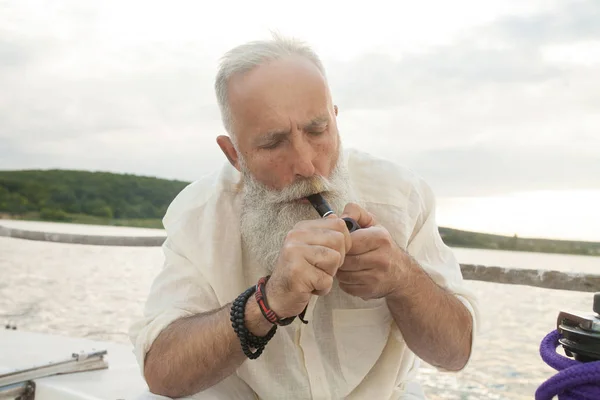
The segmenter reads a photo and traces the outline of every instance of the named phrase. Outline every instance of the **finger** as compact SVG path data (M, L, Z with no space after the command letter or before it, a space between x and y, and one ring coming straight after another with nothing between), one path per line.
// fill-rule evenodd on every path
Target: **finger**
M311 231L315 229L324 229L339 232L343 234L344 247L339 250L345 255L352 245L352 239L347 227L345 221L333 214L331 214L325 218L317 220L307 220L297 223L294 230L302 230ZM314 243L318 244L326 245L322 243ZM313 233L309 233L311 236Z
M300 230L295 230L289 233L286 241L302 245L317 246L322 246L336 251L343 255L346 253L346 243L345 236L343 233L336 230L326 229L302 229Z
M322 296L329 293L333 284L333 276L317 268L312 268L310 272L310 280L312 288L312 293L316 295Z
M336 230L344 235L344 248L341 254L345 255L352 246L352 238L345 221L333 214L325 218L325 219L335 220L335 224Z
M333 276L321 269L316 267L306 260L300 252L296 252L295 256L289 260L288 268L288 277L293 277L293 279L287 281L286 292L305 293L310 293L322 295L328 293L333 283Z
M352 233L352 247L347 251L346 255L358 255L371 252L387 244L389 240L389 234L383 227L377 226L373 226L368 228L358 230Z
M360 255L346 255L344 261L337 271L338 274L341 271L358 271L367 269L371 269L367 259L365 262L365 259L369 257L367 253Z
M343 261L343 256L340 252L324 246L312 245L305 245L305 247L301 249L304 259L311 265L321 270L331 276L334 276Z
M379 270L378 266L385 262L385 256L382 256L383 252L374 251L369 252L358 255L346 255L345 259L341 266L339 267L338 271L344 271L353 272L362 271Z
M307 236L312 237L312 241L310 243L323 245L334 248L340 251L344 256L352 246L352 236L351 236L345 221L334 214L331 214L324 218L319 220L308 220L297 223L293 230L304 230L305 240L310 240L305 237ZM341 233L344 237L339 237L335 235L336 240L339 239L343 240L343 247L332 247L333 243L318 242L319 238L313 237L315 229L329 230Z
M355 203L348 203L345 207L341 217L349 217L353 219L358 223L361 228L367 228L376 225L376 221L373 215Z
M338 279L339 283L347 285L371 284L375 282L376 278L372 271L368 270L369 269L355 271L351 271L343 270L339 269L336 274L336 279Z

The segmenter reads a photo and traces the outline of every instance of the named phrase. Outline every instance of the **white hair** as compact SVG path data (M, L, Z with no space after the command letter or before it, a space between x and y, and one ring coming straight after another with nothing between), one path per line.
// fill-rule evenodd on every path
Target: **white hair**
M228 92L227 88L229 79L234 75L247 72L267 62L290 56L298 56L303 57L312 62L326 79L325 70L318 55L312 50L310 46L296 39L290 38L286 38L274 33L272 39L255 41L250 42L237 46L226 53L221 59L220 67L215 80L215 87L216 95L221 114L222 121L225 129L229 134L235 145L234 133L232 129L232 118L228 100Z

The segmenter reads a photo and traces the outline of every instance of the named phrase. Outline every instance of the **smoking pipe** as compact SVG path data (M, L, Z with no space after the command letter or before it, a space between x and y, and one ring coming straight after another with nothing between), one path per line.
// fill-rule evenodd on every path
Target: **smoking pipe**
M324 218L331 214L335 213L334 212L323 196L319 193L315 193L317 194L310 195L306 197L307 199L316 210L322 218ZM345 222L349 232L353 232L361 227L359 225L354 219L347 217L342 218Z

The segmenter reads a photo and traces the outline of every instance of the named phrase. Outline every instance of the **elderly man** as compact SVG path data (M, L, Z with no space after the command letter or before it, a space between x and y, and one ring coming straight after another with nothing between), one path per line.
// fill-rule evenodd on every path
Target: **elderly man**
M322 62L307 45L277 36L273 40L253 42L236 47L224 56L215 84L226 135L216 139L228 161L217 173L204 177L183 190L172 203L163 221L168 237L164 245L165 265L152 287L143 318L132 327L131 336L143 374L153 394L171 397L239 399L419 399L425 397L416 380L420 359L445 371L463 370L471 354L476 312L473 298L464 287L458 262L440 238L434 217L434 198L431 190L419 177L395 164L358 151L343 150L336 120L339 110L333 103ZM335 212L322 219L305 197L320 192ZM350 233L343 217L353 218L361 228Z

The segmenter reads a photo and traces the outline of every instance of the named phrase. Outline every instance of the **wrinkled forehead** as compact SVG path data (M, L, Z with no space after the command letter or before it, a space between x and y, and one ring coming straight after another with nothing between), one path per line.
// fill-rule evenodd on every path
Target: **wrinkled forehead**
M317 67L308 60L298 57L292 57L284 59L273 61L255 68L247 73L238 75L231 78L228 85L228 96L234 131L239 135L251 136L269 131L289 128L293 124L302 125L331 112L331 105L329 89L326 80Z

